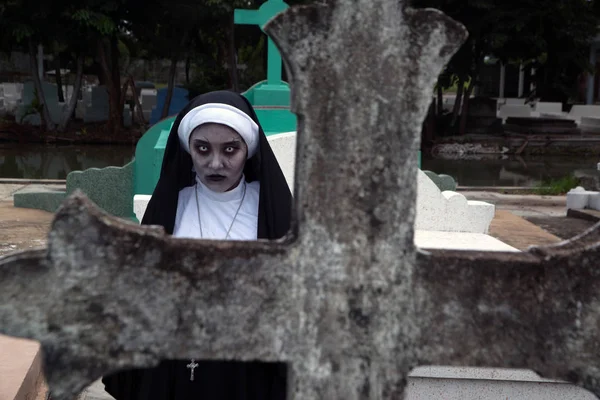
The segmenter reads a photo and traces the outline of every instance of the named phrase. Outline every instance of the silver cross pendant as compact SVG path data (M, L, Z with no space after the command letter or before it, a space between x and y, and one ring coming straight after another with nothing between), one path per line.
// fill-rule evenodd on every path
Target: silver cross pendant
M200 365L194 361L196 360L192 359L191 360L191 361L187 366L188 369L190 369L190 381L194 381L194 369Z

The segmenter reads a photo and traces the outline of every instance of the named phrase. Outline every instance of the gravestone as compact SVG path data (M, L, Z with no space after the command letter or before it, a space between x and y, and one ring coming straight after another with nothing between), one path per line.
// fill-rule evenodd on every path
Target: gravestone
M35 86L33 82L26 82L23 86L23 92L21 104L17 109L15 117L17 122L37 126L41 126L41 116L32 105L36 102ZM62 117L62 107L59 101L57 89L56 85L43 81L41 83L50 117L54 123L59 123Z
M0 85L0 117L3 117L5 114L6 113L6 109L4 99L4 89L3 85Z
M502 131L502 120L497 117L497 100L495 99L484 97L475 97L468 100L469 101L467 123L467 131L470 133L498 133Z
M168 117L174 116L180 112L189 102L189 91L186 89L178 87L174 87L168 113ZM156 106L152 111L149 122L151 126L157 123L161 120L162 111L166 100L167 92L167 88L157 89Z
M87 108L91 106L91 95L92 87L82 87L82 93L81 100L78 101L75 112L75 118L82 120L84 119Z
M83 88L82 101L77 104L76 117L82 119L84 123L99 123L108 121L110 108L109 101L109 94L106 86L100 85L85 89ZM132 114L128 104L125 104L123 112L123 122L126 127L132 126Z
M156 89L156 87L154 83L149 81L135 81L134 84L135 84L136 92L139 98L141 95L142 89Z
M84 105L83 120L85 123L104 122L108 120L109 114L109 100L107 88L101 85L92 87L89 94L84 94Z
M145 88L141 90L140 101L145 121L149 121L151 114L157 105L157 93L156 89L151 89Z
M3 93L4 107L7 114L14 115L22 99L23 89L23 84L17 83L6 82L2 83Z
M416 186L416 146L437 76L467 35L464 28L436 10L412 10L399 0L349 0L292 8L272 19L266 29L278 45L289 69L293 91L293 109L299 116L294 224L289 236L277 242L194 241L169 238L158 228L121 222L97 210L81 195L72 195L55 216L46 251L30 251L0 259L0 331L10 335L34 338L42 342L46 371L53 395L58 400L74 395L99 376L118 369L156 365L161 358L286 361L290 376L289 399L400 399L404 396L407 373L417 365L459 365L531 368L546 377L569 380L600 395L600 350L597 337L600 326L600 264L599 227L555 247L535 248L526 253L467 253L447 251L416 252L413 242Z

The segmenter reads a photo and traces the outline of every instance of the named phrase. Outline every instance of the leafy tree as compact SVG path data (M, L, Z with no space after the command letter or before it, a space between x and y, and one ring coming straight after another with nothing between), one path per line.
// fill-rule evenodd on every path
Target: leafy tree
M51 16L52 11L50 8L32 0L13 0L3 2L0 7L0 20L4 22L0 26L0 36L7 38L9 41L13 41L26 48L30 58L31 71L34 83L35 90L37 97L37 106L39 109L43 124L50 131L55 130L55 125L50 116L44 92L38 72L38 67L36 55L38 43L42 43L46 39L44 33L52 28L53 20Z
M30 0L13 0L0 3L0 19L3 23L0 27L0 37L3 37L2 48L8 50L15 44L19 45L26 49L30 57L31 73L34 84L36 97L36 108L40 113L44 126L47 131L59 130L64 131L73 113L77 100L75 95L71 99L60 121L53 121L50 116L44 91L38 72L38 63L36 52L39 43L46 48L63 50L70 44L69 40L80 27L76 24L68 24L69 20L60 7L52 7L46 3ZM75 63L77 72L76 77L74 94L78 92L80 87L83 68L83 56L78 54Z
M466 2L462 0L413 0L412 5L419 8L430 7L439 9L463 24L469 32L469 38L452 59L438 82L439 87L446 88L458 81L458 90L454 116L456 121L462 98L468 99L477 82L486 56L494 56L504 63L532 65L537 69L536 75L538 94L542 99L565 101L569 91L579 74L590 67L588 60L590 41L598 32L600 6L597 0L470 0ZM460 132L465 132L468 101L463 101L462 106ZM463 83L471 80L463 94Z

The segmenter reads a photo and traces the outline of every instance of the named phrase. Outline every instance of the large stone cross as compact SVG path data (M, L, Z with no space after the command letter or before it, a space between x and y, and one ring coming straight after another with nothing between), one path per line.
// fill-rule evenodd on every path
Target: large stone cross
M330 4L293 8L277 16L266 28L281 50L292 79L293 107L299 122L294 228L289 237L278 242L216 242L170 239L160 229L135 226L103 214L81 196L72 196L57 214L45 250L17 254L0 260L0 332L42 341L48 378L56 399L73 396L94 379L115 369L153 365L163 358L286 361L290 372L290 399L398 399L403 397L408 372L417 365L458 365L531 368L547 377L570 380L600 395L600 231L598 227L567 243L517 254L462 252L417 252L413 243L416 176L415 149L437 75L466 36L465 29L435 10L407 10L399 0L337 0Z

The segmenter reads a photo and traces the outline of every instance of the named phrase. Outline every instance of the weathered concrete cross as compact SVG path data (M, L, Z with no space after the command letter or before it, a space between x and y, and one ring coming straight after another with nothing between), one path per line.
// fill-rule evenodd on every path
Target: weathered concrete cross
M600 227L564 245L517 254L441 252L417 253L413 244L416 144L437 75L466 35L464 29L437 11L405 9L399 0L340 0L329 5L292 8L276 17L266 28L280 48L292 78L294 111L299 115L296 202L297 219L291 237L277 243L202 242L170 239L159 230L126 224L101 213L81 196L71 197L55 217L47 250L19 254L0 260L0 332L42 341L48 377L56 399L73 395L101 375L118 368L152 365L162 358L259 360L286 361L290 368L290 399L402 399L408 371L418 364L529 367L548 377L567 379L600 394Z

